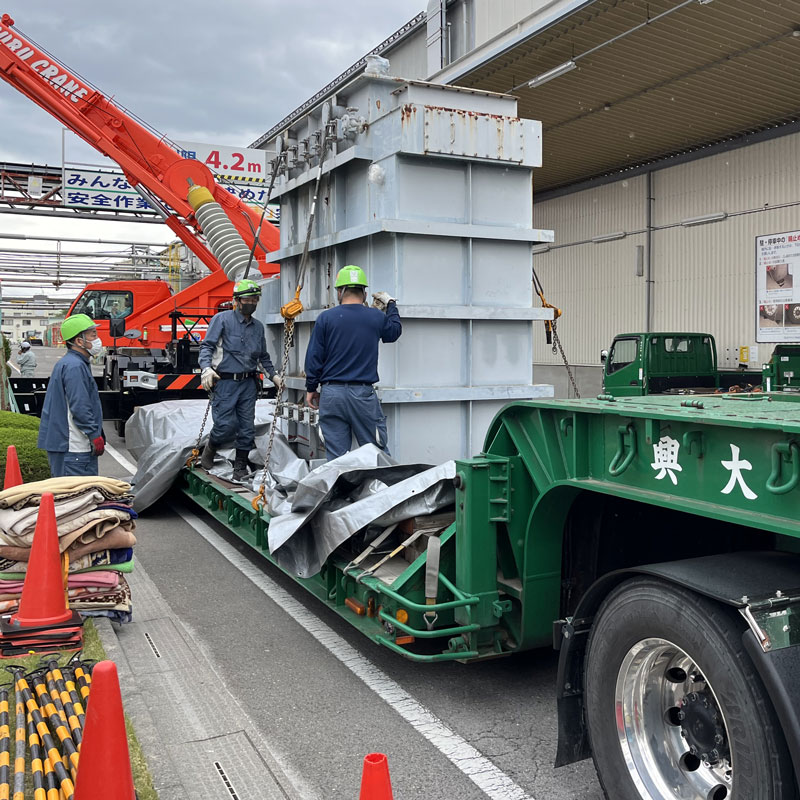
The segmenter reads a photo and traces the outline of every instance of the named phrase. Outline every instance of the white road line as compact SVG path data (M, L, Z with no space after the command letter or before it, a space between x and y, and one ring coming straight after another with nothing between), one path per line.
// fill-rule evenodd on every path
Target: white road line
M428 709L413 698L395 681L379 669L260 570L192 512L176 509L178 514L227 560L236 567L258 588L294 619L335 657L429 741L492 800L535 800L508 776L459 735L450 729Z
M115 448L107 444L106 444L104 450L110 455L124 468L130 471L131 474L135 474L137 470L137 466L123 455Z

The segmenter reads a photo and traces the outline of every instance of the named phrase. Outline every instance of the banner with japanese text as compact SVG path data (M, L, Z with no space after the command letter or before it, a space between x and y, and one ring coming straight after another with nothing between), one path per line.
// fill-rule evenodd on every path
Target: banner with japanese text
M756 236L756 248L756 341L765 343L800 342L800 231Z

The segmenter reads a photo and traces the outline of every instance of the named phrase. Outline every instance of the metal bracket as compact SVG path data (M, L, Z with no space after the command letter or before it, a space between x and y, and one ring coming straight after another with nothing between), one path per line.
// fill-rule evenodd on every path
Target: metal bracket
M511 600L495 600L492 604L492 612L495 617L499 619L506 613L510 612L512 609L512 604Z
M800 481L800 446L794 441L773 444L771 452L772 462L772 471L766 483L767 490L776 495L787 493L796 487ZM777 483L782 474L784 460L792 466L791 476L783 484Z
M626 469L630 466L636 454L637 439L636 434L636 430L632 422L626 425L618 427L618 441L617 450L608 468L610 475L617 477L623 474ZM625 454L626 446L626 439L630 440L627 454Z

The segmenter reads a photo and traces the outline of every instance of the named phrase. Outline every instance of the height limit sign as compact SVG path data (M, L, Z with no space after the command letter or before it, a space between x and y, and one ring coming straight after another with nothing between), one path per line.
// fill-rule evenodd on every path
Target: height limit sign
M217 177L236 182L257 183L265 182L265 177L267 173L267 152L259 149L239 148L222 145L191 142L177 142L177 153L185 158L190 158L198 160L205 164Z

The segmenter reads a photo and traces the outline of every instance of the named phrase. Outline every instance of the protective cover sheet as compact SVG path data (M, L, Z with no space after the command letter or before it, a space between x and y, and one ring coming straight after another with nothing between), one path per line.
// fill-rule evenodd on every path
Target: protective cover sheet
M366 445L314 470L298 484L290 513L271 518L268 532L270 551L284 570L305 578L316 575L328 556L342 543L370 523L381 528L410 517L432 513L453 503L455 496L452 480L455 476L455 463L450 461L436 467L424 465L397 465L374 445Z
M285 421L279 419L271 459L272 469L265 477L270 551L284 570L301 577L313 577L336 548L365 527L383 528L406 518L433 513L454 503L455 462L450 461L438 466L398 464L374 445L366 445L309 471L308 464L294 454L281 428ZM139 462L137 471L130 481L133 486L135 510L140 511L155 503L170 487L195 445L208 402L183 400L158 403L138 408L126 425L126 445ZM249 459L263 465L274 404L272 400L259 400L256 405L256 447ZM233 450L221 450L211 474L231 481ZM243 484L255 492L262 482L263 469L256 469ZM204 445L213 422L209 413L200 446Z
M137 408L126 425L126 446L137 460L137 471L130 481L133 486L135 511L141 511L152 505L167 491L186 461L196 443L207 404L206 400L181 400L163 402ZM274 473L268 482L268 487L280 500L297 485L297 481L309 472L307 464L293 453L281 429L276 432L272 458ZM259 400L256 404L256 451L251 451L251 461L262 464L266 451L266 442L275 402L271 400ZM227 460L218 458L212 473L230 481L233 465ZM202 448L214 423L210 412L201 442ZM219 450L219 456L233 458L234 450ZM260 482L261 471L254 473L250 482Z

